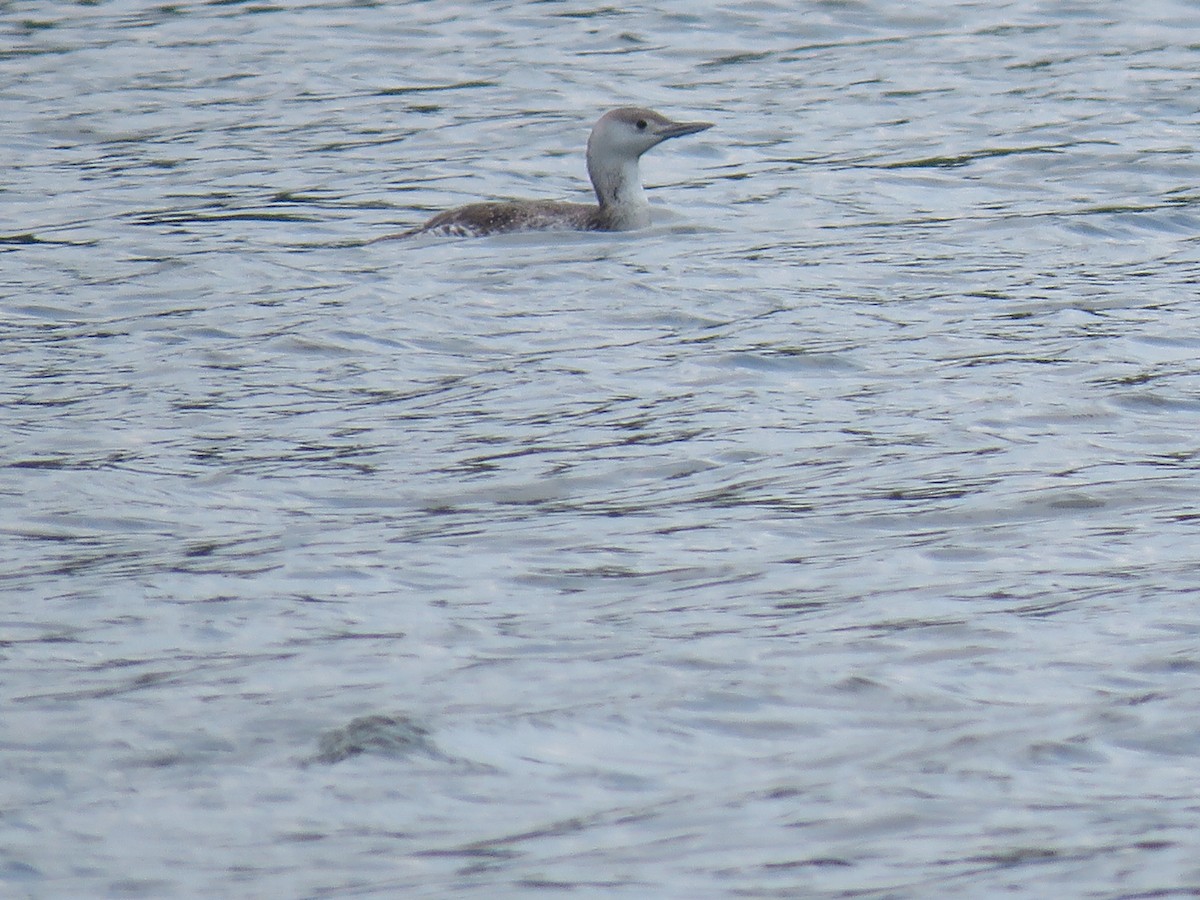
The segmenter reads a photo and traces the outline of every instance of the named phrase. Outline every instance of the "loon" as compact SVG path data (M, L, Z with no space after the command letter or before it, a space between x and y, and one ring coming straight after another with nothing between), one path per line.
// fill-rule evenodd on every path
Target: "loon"
M639 171L639 159L644 153L667 139L693 134L713 127L709 122L675 122L652 110L636 107L624 107L607 111L593 127L587 145L587 169L598 201L597 205L537 200L473 203L438 214L421 226L394 236L405 237L422 234L468 237L514 232L566 230L585 231L622 231L643 228L650 224L650 207L644 192Z

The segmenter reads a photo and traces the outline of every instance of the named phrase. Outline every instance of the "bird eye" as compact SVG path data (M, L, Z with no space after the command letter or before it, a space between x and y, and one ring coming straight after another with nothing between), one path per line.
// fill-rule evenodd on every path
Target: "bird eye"
M639 119L636 123L636 128L639 130L645 130L647 126L647 122L643 119Z

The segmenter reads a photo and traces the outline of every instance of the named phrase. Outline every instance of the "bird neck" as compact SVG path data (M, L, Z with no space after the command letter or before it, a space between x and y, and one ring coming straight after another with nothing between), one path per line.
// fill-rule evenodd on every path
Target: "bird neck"
M649 205L642 186L638 158L604 159L588 153L588 170L601 211L613 221L617 228L638 228L650 224Z

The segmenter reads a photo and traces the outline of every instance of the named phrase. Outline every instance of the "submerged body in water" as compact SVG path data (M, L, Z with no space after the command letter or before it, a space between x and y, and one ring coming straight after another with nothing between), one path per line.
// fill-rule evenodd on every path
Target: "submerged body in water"
M539 200L475 203L449 210L433 217L422 226L397 236L405 237L418 234L458 236L480 236L499 233L548 230L621 231L646 227L650 222L650 208L641 182L639 160L642 154L667 139L693 134L713 127L708 122L675 122L649 109L625 106L605 113L592 129L587 145L587 168L597 199L597 205Z

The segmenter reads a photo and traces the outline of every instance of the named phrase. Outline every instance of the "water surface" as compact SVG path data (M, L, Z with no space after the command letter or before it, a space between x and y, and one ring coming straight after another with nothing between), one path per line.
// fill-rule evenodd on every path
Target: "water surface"
M193 3L113 3L0 5L0 147L10 164L0 190L0 401L5 409L0 476L0 764L8 790L0 822L0 893L17 897L646 896L1173 896L1199 890L1200 628L1197 599L1200 420L1196 5L1187 3L672 4L627 8L573 4ZM583 141L602 110L630 102L718 126L654 150L643 162L659 221L645 233L367 243L456 203L502 196L584 199Z

